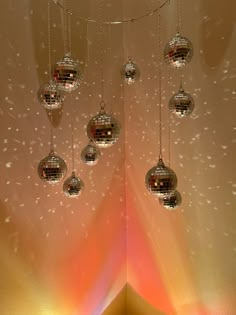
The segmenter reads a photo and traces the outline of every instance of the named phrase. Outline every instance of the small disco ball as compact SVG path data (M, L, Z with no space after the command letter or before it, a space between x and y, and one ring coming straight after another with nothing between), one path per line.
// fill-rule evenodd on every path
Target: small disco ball
M164 51L164 59L168 65L169 65L174 68L181 68L191 61L193 54L193 46L191 42L185 37L181 36L178 32L166 45Z
M51 151L44 159L42 159L38 165L38 174L41 179L46 182L50 184L54 184L60 182L61 180L65 175L67 171L67 167L66 164L63 159L58 156L53 152L55 151Z
M194 108L194 101L191 95L185 92L183 88L181 86L179 90L176 94L173 95L169 101L169 107L170 111L180 118L189 116L192 112Z
M74 172L72 172L72 175L64 181L63 188L63 190L64 194L68 197L75 198L79 196L84 188L84 184L82 180L74 174L76 173Z
M81 152L81 160L86 164L90 166L96 165L101 156L101 153L98 147L95 146L91 141Z
M62 59L57 62L53 69L53 73L52 73L54 80L58 85L59 89L60 89L66 92L70 92L74 90L79 86L80 82L81 74L79 66L79 63L71 59L70 55L65 55Z
M95 144L97 146L100 148L107 148L115 144L117 141L119 137L120 133L120 125L118 121L111 115L107 114L104 110L102 110L90 120L87 126L87 132L88 138L92 140Z
M122 71L122 75L124 79L125 82L129 85L133 84L137 80L139 76L139 72L136 64L129 60L123 67Z
M169 195L163 197L159 199L160 204L165 208L169 210L173 210L177 208L181 205L182 201L182 198L180 193L176 190L174 192Z
M53 82L50 82L50 83L42 85L39 89L38 94L38 98L40 103L47 109L52 110L61 108L64 101L64 97L63 92L59 89L57 84Z
M150 169L147 173L145 179L145 183L148 190L155 195L159 197L163 197L170 194L171 193L176 189L177 183L177 177L173 170L168 167L165 166L163 160L160 158L157 165Z

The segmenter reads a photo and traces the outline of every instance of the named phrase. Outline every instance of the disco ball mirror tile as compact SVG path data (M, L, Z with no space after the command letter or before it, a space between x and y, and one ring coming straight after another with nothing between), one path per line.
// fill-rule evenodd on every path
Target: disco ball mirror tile
M119 138L120 132L120 125L119 123L112 115L108 114L103 110L102 110L90 120L87 126L87 132L88 138L92 140L96 146L100 147L101 148L106 148L110 147L116 143Z
M98 147L96 147L91 141L81 152L81 158L82 162L86 164L87 165L92 166L97 164L101 156L101 153Z
M55 184L61 181L64 176L65 176L67 171L67 167L65 161L54 153L54 151L52 151L43 159L42 159L38 165L38 174L41 179L46 182L50 184Z
M176 190L169 195L163 197L158 199L160 203L165 209L172 210L173 210L177 208L181 205L182 201L182 198L180 193Z
M170 66L174 68L181 68L183 67L191 61L193 54L193 46L191 42L185 37L181 36L178 32L166 45L164 51L164 59L166 63Z
M47 109L52 110L61 108L64 101L64 96L63 92L59 89L57 84L53 82L50 82L50 83L42 85L39 89L38 92L38 98L40 103Z
M58 87L62 90L66 92L70 92L78 88L78 87L80 83L81 76L81 72L79 67L79 63L73 60L69 55L65 55L62 59L57 62L53 69L53 78L58 85Z
M74 172L72 172L72 175L64 181L63 187L63 191L66 196L71 198L75 198L79 196L84 188L84 184L82 180L74 174L76 173Z
M192 112L194 108L194 101L191 95L185 92L182 87L181 87L177 93L173 95L169 101L169 108L170 112L175 114L177 117L181 117L180 118L189 116Z
M177 185L177 177L173 170L168 167L166 167L162 159L159 159L158 164L149 170L146 175L145 180L146 187L150 192L159 197L162 197L168 195L174 191L176 189Z

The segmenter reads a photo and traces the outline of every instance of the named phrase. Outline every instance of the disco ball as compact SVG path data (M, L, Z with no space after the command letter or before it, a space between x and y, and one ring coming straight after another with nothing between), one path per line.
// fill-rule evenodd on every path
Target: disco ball
M181 36L178 32L166 45L164 51L164 59L168 65L169 65L174 68L181 68L191 61L193 54L193 46L191 42L185 37Z
M44 159L42 159L38 165L38 174L41 179L46 182L50 184L54 184L60 182L61 180L65 175L67 171L67 167L66 164L63 159L58 156L53 152L55 151L51 151Z
M129 85L133 84L137 80L139 76L139 72L136 64L129 60L123 67L122 71L122 75L124 79L125 82Z
M189 116L192 112L194 108L194 101L191 95L185 92L183 88L181 86L179 90L176 94L173 95L169 101L169 107L170 111L180 118Z
M103 148L107 148L115 144L117 141L119 137L120 133L120 125L118 121L111 115L107 114L104 110L102 110L90 120L87 126L87 134L90 140L91 139L98 147Z
M47 109L54 110L52 109L57 109L61 108L64 100L64 96L62 91L59 89L57 84L53 82L50 82L50 83L42 85L39 89L38 94L38 98L40 103Z
M70 56L69 55L65 55L62 60L58 61L53 69L53 77L59 88L60 89L66 92L70 92L74 90L79 86L80 82L81 74L78 62L72 60Z
M181 205L182 199L181 195L176 189L174 192L169 195L163 197L159 199L160 204L165 208L169 210L173 210L177 208Z
M74 172L72 172L72 175L64 181L63 187L63 191L66 196L73 198L75 198L79 196L84 188L84 184L82 180L74 174L76 173Z
M91 141L81 152L81 160L86 164L90 166L96 165L99 159L100 159L101 153L98 147L95 146Z
M173 170L168 167L165 166L163 160L160 158L157 165L150 169L147 173L145 179L145 183L148 190L155 195L159 197L162 197L168 195L176 189L177 183L177 177Z

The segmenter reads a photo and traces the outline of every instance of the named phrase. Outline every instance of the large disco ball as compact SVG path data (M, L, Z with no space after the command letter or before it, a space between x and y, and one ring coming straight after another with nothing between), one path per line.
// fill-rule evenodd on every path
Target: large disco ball
M101 153L98 147L96 147L90 140L90 142L81 152L81 160L86 164L90 166L96 165L101 156Z
M74 174L76 173L74 172L72 172L72 175L64 181L63 188L63 190L64 194L68 197L75 198L79 196L84 188L84 184L82 180Z
M161 205L165 208L169 210L173 210L177 208L181 205L182 201L182 198L180 193L176 190L169 195L159 198L159 201Z
M191 95L185 92L183 88L181 86L179 90L176 94L173 95L169 101L169 107L170 111L180 118L189 116L192 112L194 108L194 101Z
M101 148L107 148L115 144L117 141L119 137L120 133L120 125L118 121L111 115L107 114L104 110L102 110L90 120L87 126L87 134L90 140L91 139L95 144L95 145Z
M57 84L53 82L50 82L50 83L42 85L39 89L38 94L38 98L40 103L47 109L52 110L61 108L64 101L64 96L63 92L59 89Z
M139 75L139 71L137 65L130 60L125 64L124 65L122 71L122 75L124 79L125 82L129 85L133 84L138 79Z
M62 59L58 61L54 67L52 72L53 78L58 85L59 89L60 89L66 92L70 92L74 90L78 87L80 83L81 73L79 66L79 63L73 60L69 55L65 55Z
M54 151L52 151L43 159L42 159L38 165L38 174L41 179L46 182L50 184L54 184L60 182L63 177L64 177L67 171L67 167L65 161L54 153Z
M166 45L164 51L164 59L168 65L169 65L174 68L181 68L191 61L193 54L193 46L191 42L185 37L181 36L178 32Z
M177 177L173 170L168 167L166 167L162 159L160 158L157 165L150 169L147 173L145 179L145 183L148 190L155 195L159 197L162 197L168 195L176 189L177 183Z

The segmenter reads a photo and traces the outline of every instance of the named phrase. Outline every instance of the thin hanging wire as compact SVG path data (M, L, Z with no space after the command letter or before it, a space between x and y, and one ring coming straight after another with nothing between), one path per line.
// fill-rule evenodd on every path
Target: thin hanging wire
M101 86L101 90L100 99L101 97L100 108L102 110L104 110L105 107L104 96L104 55L103 39L104 33L104 27L102 23L100 22L99 26L98 35L98 42L100 57L100 74ZM102 20L103 4L104 4L103 0L102 0L99 2L98 11L98 20L100 21Z
M50 118L50 152L54 152L54 148L53 135L53 110L50 110L49 114Z
M74 174L75 170L75 165L74 150L74 116L72 113L71 118L71 146L72 162L72 171Z
M168 110L168 163L170 168L171 165L171 117L170 110Z
M49 81L51 81L52 77L52 70L51 51L51 2L52 1L48 0L48 14L47 19L48 25L48 71ZM53 133L52 127L53 123L53 112L52 108L49 112L50 120L50 152L54 152Z
M162 159L162 150L163 152L162 145L162 73L161 69L162 65L161 58L161 19L160 10L157 16L157 27L158 45L158 71L159 95L159 159Z
M52 66L51 49L51 0L48 0L48 13L47 11L48 15L47 18L48 26L47 24L48 28L48 71L49 81L51 81L52 77Z
M180 87L178 88L183 89L183 81L184 75L183 74L183 70L181 67L180 72Z
M63 4L62 8L63 12L63 18L64 26L63 24L64 36L64 55L66 55L70 54L69 46L68 33L68 16L69 14L67 13L71 11L68 11L67 6L67 1L65 0L63 0Z
M182 0L177 0L177 33L181 33L182 27Z
M168 132L167 136L168 150L168 165L170 168L171 160L171 113L168 107L167 120L168 128L167 132ZM165 72L166 74L167 90L168 92L171 85L172 79L170 69L170 67L167 67L166 72Z
M109 46L108 51L108 57L107 57L109 64L112 64L113 60L112 59L112 28L110 24L106 27L108 27L108 48ZM113 81L113 77L110 73L110 77L109 84L111 91L112 89ZM110 105L111 103L110 110L112 113L113 111L113 102L109 100ZM112 96L111 93L110 96Z
M134 22L142 19L157 13L159 11L165 6L170 4L170 0L166 0L156 8L147 13L137 17L127 19L116 21L101 21L93 19L87 18L86 18L79 16L77 18L84 21L92 23L97 23L108 24L117 25L125 23ZM63 8L63 4L62 6L59 0L51 0L60 7ZM70 10L69 12L71 13Z
M68 49L71 56L72 52L72 39L71 35L72 37L71 28L71 20L72 14L68 11L67 10L68 14L67 12L68 16Z

